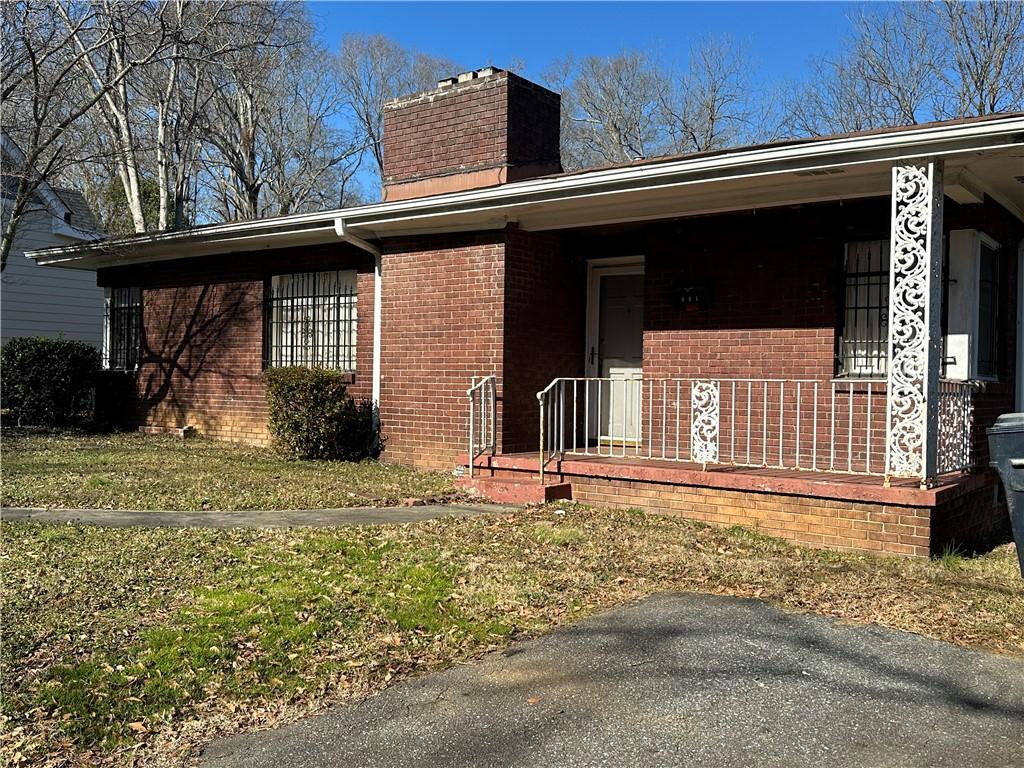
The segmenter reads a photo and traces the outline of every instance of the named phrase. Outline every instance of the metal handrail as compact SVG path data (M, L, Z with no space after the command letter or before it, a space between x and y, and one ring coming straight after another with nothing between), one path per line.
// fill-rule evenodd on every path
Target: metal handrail
M491 375L482 377L472 377L470 386L466 393L469 400L468 451L469 477L474 477L476 459L488 451L494 456L496 452L496 427L497 415L496 392L496 376Z
M551 421L551 413L548 403L550 392L565 379L555 378L547 386L536 395L539 403L539 478L542 485L544 481L544 474L546 466L553 459L553 454L546 455L547 422Z

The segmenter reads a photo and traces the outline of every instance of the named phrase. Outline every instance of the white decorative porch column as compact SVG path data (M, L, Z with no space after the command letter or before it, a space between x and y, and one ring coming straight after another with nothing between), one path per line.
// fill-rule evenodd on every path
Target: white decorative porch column
M892 168L892 201L890 250L890 289L888 331L886 478L916 478L925 486L936 476L938 436L938 385L940 376L943 224L943 168L941 160L931 159L897 164Z

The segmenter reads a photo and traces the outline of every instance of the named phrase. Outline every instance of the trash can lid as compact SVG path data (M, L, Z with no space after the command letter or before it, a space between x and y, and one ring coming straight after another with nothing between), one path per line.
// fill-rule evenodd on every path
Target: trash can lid
M1011 433L1024 432L1024 413L1007 413L998 417L994 425L988 428L988 434Z

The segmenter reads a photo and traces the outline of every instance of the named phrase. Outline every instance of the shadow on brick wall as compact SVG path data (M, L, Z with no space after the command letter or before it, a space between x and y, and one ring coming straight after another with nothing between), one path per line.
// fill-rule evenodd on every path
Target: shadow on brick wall
M259 304L244 284L224 284L163 289L147 297L141 340L142 353L139 398L140 413L145 417L159 413L162 420L173 418L183 425L202 400L207 400L214 392L229 396L241 381L251 388L253 378L259 375L261 358Z

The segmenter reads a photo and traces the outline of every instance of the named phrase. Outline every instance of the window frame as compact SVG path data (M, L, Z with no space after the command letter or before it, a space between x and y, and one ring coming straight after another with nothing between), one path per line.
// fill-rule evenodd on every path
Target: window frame
M880 380L886 378L888 367L888 321L891 245L888 238L864 238L845 242L839 278L838 331L836 335L835 378L847 380ZM874 364L848 369L847 362L852 357L845 351L850 342L847 337L847 325L850 309L848 298L851 287L855 289L864 288L869 291L874 285L871 281L880 278L877 286L880 292L879 303L853 309L854 312L874 310L881 313L877 323L879 339L851 343L874 344L877 350L871 359ZM878 270L869 270L850 273L848 267L852 247L864 245L878 244L882 258ZM866 285L850 284L851 275L868 281Z
M354 269L339 269L273 273L264 279L263 324L263 369L298 366L317 367L355 375L358 365L358 271ZM320 293L319 283L326 276L335 276L337 291ZM315 342L311 345L295 341L298 335L311 333ZM287 318L285 314L300 312L304 309L314 317ZM333 334L320 330L323 324L334 325ZM286 280L294 284L286 288L280 285ZM312 330L302 327L312 323Z
M967 282L971 291L971 319L966 376L956 380L998 382L1004 363L1002 351L1002 314L1005 310L1002 294L1005 271L999 257L1002 245L983 230L964 230L973 236L971 272ZM883 355L879 372L873 373L846 370L847 357L845 353L848 307L849 275L847 265L851 247L866 243L889 243L888 238L863 239L845 242L839 285L838 327L836 336L835 379L885 379L888 365L888 346L887 337L880 342ZM982 268L982 249L987 249L991 254L995 272L991 293L994 312L992 319L994 359L990 370L982 373L980 355ZM948 370L953 364L949 349L950 341L950 284L960 282L952 277L951 262L954 246L950 236L943 235L943 251L941 335L941 378L952 374ZM885 282L886 300L872 309L885 308L885 315L878 324L880 329L887 329L889 302L888 297L891 262L887 262ZM877 275L878 271L853 274ZM891 256L891 243L886 251Z
M955 295L946 303L946 312L951 313L945 341L953 346L953 355L948 358L950 370L947 376L956 381L998 382L1005 373L1005 351L1002 347L1006 331L1002 326L1006 309L1004 294L1005 267L1001 262L1002 244L980 229L969 227L950 231L948 262L954 266L948 273L950 282L956 286ZM991 253L996 272L992 293L994 313L992 320L994 361L983 373L980 352L982 320L982 270L983 248Z
M141 359L141 344L144 292L140 286L106 286L104 290L104 317L102 359L103 368L107 370L134 371L138 370ZM118 321L128 318L128 329L117 334L122 337L118 347L124 352L124 360L111 360L114 353L115 316ZM127 300L118 303L117 296L123 292L127 292Z

